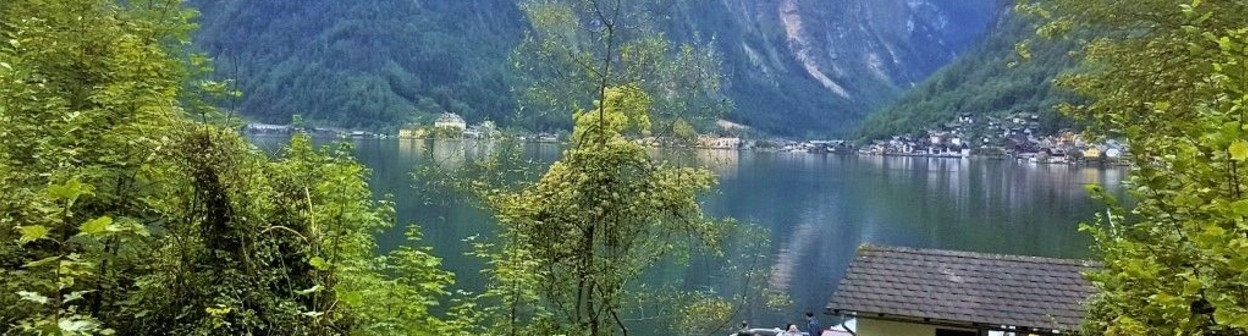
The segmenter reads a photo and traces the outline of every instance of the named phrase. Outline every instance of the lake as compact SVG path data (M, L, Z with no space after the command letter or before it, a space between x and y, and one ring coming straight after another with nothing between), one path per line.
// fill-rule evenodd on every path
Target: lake
M864 244L944 249L1064 258L1089 258L1091 239L1077 228L1103 209L1083 188L1089 184L1103 185L1111 192L1122 194L1120 183L1127 169L1020 163L1011 160L846 156L750 151L705 150L696 153L720 178L719 189L704 199L707 211L716 216L732 217L770 229L772 246L768 253L776 258L768 285L790 293L796 305L792 317L803 311L821 311L842 276L857 247ZM457 141L383 140L355 140L358 158L374 171L372 186L378 194L394 194L400 223L420 223L426 241L444 261L444 267L456 273L459 289L479 290L484 280L478 271L486 265L480 260L462 255L471 248L463 240L471 236L489 236L494 227L488 215L442 195L420 195L411 174L416 166L433 156L442 165L459 165L479 150L477 143ZM561 145L533 143L526 148L530 157L541 162L552 162L560 156ZM680 273L686 282L714 287L716 279L696 271ZM383 249L403 242L402 225L378 239ZM275 148L287 140L278 138L256 138L261 148ZM747 318L772 319L776 317L759 316ZM695 263L688 267L712 267Z

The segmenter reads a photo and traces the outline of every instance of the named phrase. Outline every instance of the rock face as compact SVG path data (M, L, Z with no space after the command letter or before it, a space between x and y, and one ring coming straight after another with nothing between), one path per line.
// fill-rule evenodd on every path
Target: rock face
M691 31L714 34L730 68L732 95L740 108L730 119L786 134L838 130L859 120L866 113L922 80L983 38L1003 4L994 0L715 0L692 2L687 11L691 15L678 19Z
M279 123L290 114L301 113L323 120L349 120L348 124L377 126L399 122L404 110L442 109L474 119L507 115L510 104L496 94L510 76L506 58L527 25L514 0L364 0L345 2L318 0L191 0L203 10L200 44L220 61L237 60L246 71L242 89L250 94L239 105L243 112ZM998 0L679 0L664 16L670 38L712 37L724 58L729 94L738 106L726 119L782 135L825 134L842 130L861 120L866 113L891 100L980 41L1004 4ZM317 93L304 99L299 91L301 86L314 89ZM414 49L387 45L386 40L397 41ZM359 102L345 95L377 97ZM327 80L349 81L338 88ZM454 88L439 91L434 84ZM336 46L362 46L366 50ZM361 61L343 62L343 57Z

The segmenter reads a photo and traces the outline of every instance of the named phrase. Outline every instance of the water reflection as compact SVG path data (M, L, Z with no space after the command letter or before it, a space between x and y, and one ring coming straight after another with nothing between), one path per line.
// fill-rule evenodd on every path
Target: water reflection
M397 140L399 147L398 154L402 156L412 157L427 150L426 144L429 142L424 139L400 139Z
M840 156L719 150L694 152L694 158L720 176L720 190L704 199L707 211L715 215L732 217L770 229L775 262L768 286L791 293L797 304L793 311L820 310L837 285L857 247L864 243L1070 258L1088 257L1090 238L1078 232L1077 227L1103 208L1089 198L1083 186L1097 183L1120 195L1124 169L1041 165L999 160ZM380 194L395 194L400 223L421 223L426 241L456 275L459 288L479 291L485 284L479 271L486 265L480 260L462 255L470 248L462 239L476 235L488 236L493 230L492 218L446 194L423 194L413 187L412 170L429 159L445 167L459 167L488 151L490 144L466 141L357 140L358 158L375 171L372 186ZM688 266L667 265L656 271L655 278L686 288L717 288L731 285L732 277L713 274L717 266L703 260ZM550 163L561 155L559 145L528 145L525 155L539 162ZM388 249L402 243L401 227L379 237L379 244ZM742 316L750 320L771 321L780 317Z
M739 168L741 152L737 150L699 150L694 152L700 166L704 167L712 171L721 179L728 178L736 178Z
M1100 207L1084 191L1085 184L1101 184L1112 192L1121 193L1122 169L1019 164L1012 161L942 159L909 157L847 157L776 153L753 153L743 155L735 178L722 178L722 192L709 201L711 209L718 214L737 217L772 229L777 259L770 285L792 292L801 309L819 309L834 289L857 246L864 243L1071 258L1087 257L1090 239L1077 231L1079 223L1090 219Z

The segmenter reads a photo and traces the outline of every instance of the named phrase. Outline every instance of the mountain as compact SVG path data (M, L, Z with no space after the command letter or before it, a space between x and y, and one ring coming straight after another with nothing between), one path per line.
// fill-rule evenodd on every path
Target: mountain
M1008 11L1003 11L1002 18L983 43L931 76L920 85L904 94L893 103L872 114L861 124L860 135L866 139L877 139L901 134L921 132L935 125L955 120L962 114L977 116L1003 116L1016 113L1037 114L1040 118L1040 132L1050 134L1060 129L1072 126L1072 122L1058 113L1053 106L1073 99L1073 95L1053 87L1052 81L1064 71L1074 68L1075 64L1069 53L1076 50L1073 40L1050 40L1034 36L1034 27L1031 22ZM1021 59L1015 45L1028 40L1029 59Z
M674 30L713 32L727 65L728 90L738 107L729 119L781 135L807 135L839 130L860 120L868 112L892 99L953 59L962 51L980 41L1002 5L994 1L932 0L718 0L693 2L673 20L681 29Z
M413 1L409 0L193 0L189 2L201 11L200 31L196 39L197 47L214 57L219 75L236 79L245 96L236 104L239 111L262 122L287 123L295 113L318 124L377 129L398 126L416 117L450 111L478 120L489 118L502 121L514 108L507 57L527 25L512 0Z
M528 25L515 0L191 0L202 13L196 46L214 57L220 76L236 78L244 95L235 108L258 121L285 123L296 113L313 122L363 128L387 128L442 112L459 113L473 123L487 118L505 123L516 113L512 91L515 75L508 59ZM682 0L661 15L669 37L677 41L710 36L724 58L727 91L738 107L726 119L780 135L826 134L843 131L981 41L1004 4L990 0Z

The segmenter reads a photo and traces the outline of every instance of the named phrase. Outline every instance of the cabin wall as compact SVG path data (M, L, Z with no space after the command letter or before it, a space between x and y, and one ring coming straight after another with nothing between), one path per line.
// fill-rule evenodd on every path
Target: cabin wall
M928 325L917 323L913 323L883 320L865 319L860 318L857 323L858 328L857 333L858 336L936 336L937 329L944 329L974 331L973 329L962 329L940 326Z

